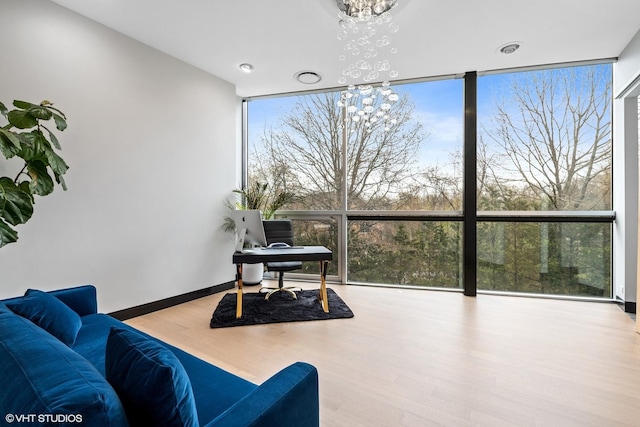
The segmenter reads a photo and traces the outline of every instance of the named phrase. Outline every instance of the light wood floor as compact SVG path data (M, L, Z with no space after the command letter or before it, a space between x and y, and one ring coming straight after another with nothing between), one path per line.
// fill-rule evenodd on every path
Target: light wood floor
M354 319L347 319L215 329L209 329L210 316L223 294L218 294L126 321L131 325L171 343L197 356L255 383L260 383L284 366L299 360L314 364L319 371L321 426L547 426L640 426L640 335L636 334L633 320L615 304L480 295L475 299L458 293L351 286L330 285L347 303L355 313Z

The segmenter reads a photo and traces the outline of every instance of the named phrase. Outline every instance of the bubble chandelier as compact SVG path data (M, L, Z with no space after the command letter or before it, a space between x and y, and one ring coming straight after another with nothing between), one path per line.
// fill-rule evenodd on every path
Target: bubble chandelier
M368 131L373 130L375 123L382 123L386 132L397 122L391 116L392 105L399 100L399 96L391 89L389 80L396 78L399 74L392 67L387 55L396 53L397 49L391 46L392 36L399 28L392 20L390 10L396 6L398 0L335 0L339 10L339 29L337 37L343 44L343 50L338 59L346 64L337 83L349 86L342 91L338 106L345 109L345 125L350 123L362 123ZM375 88L374 82L383 82Z

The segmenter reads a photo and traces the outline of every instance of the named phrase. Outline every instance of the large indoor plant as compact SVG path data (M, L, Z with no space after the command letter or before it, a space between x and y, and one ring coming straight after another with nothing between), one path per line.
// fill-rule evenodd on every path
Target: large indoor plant
M12 103L15 109L10 110L0 101L0 113L9 122L0 128L0 151L6 159L20 159L22 164L18 165L16 174L13 178L6 176L0 177L0 247L17 241L18 234L14 227L27 222L33 215L34 195L44 196L50 194L54 189L54 180L66 190L66 186L63 177L68 168L67 164L53 149L61 150L60 143L52 131L44 123L52 120L59 131L65 130L67 126L65 115L50 102L45 100L38 104L16 100ZM7 171L3 164L2 170Z
M279 191L275 189L270 189L268 184L254 181L244 189L237 189L232 191L240 196L240 200L233 201L228 201L228 207L232 210L258 210L262 212L263 219L267 220L271 219L276 211L291 201L295 198L295 193L288 191ZM243 281L247 284L257 284L261 282L264 269L263 263L257 264L247 264L243 265ZM223 229L229 232L237 232L235 223L231 217L227 216L224 220Z
M233 192L240 195L240 200L232 201L228 201L227 205L232 210L258 210L262 212L263 219L267 220L271 219L276 211L291 201L295 198L295 193L288 191L281 191L269 189L269 184L256 181L249 185L246 189L235 189ZM235 231L235 224L232 218L227 216L223 226L224 230L231 232Z

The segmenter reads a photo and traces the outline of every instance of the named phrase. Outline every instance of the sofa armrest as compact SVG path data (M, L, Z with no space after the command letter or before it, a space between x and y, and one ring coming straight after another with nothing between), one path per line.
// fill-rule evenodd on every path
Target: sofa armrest
M80 316L84 316L97 313L97 297L96 288L92 285L84 285L76 287L61 289L48 292L59 299L73 310Z
M318 373L315 367L307 363L297 362L283 369L274 375L253 391L209 423L206 427L257 426L302 427L319 427L319 419Z
M96 288L92 285L83 285L74 287L50 291L46 292L56 297L72 309L80 316L84 316L97 313L97 299ZM23 296L0 300L6 304L15 303L20 301Z

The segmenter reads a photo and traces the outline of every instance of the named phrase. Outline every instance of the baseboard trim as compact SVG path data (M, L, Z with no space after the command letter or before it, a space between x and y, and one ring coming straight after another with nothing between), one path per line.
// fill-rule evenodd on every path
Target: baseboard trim
M624 312L627 313L635 314L636 312L636 302L633 302L625 301L617 295L615 301Z
M636 313L636 302L626 302L625 300L624 307L624 311L627 313Z
M127 320L136 317L147 314L177 305L220 292L234 288L235 284L234 280L225 283L175 296L168 298L144 304L121 310L116 311L108 314L113 317L121 321Z

